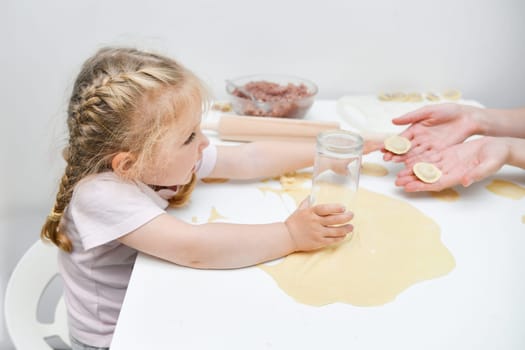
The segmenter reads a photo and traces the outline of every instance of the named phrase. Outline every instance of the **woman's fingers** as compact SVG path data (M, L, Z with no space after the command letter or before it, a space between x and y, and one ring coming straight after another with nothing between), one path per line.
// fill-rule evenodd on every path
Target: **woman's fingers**
M439 182L434 183L430 184L419 181L413 181L415 182L410 182L404 185L404 190L407 192L411 192L432 191L440 191L446 187L447 186L444 186Z
M407 157L404 161L406 168L411 170L414 164L418 162L426 162L436 164L442 161L442 155L438 152L436 152L432 150L428 150L418 155L410 157Z
M396 125L401 125L412 124L420 121L427 118L430 113L431 113L433 109L432 106L426 106L405 114L399 117L392 119L392 123Z
M419 182L419 179L412 173L411 173L401 176L398 175L397 180L396 178L395 184L396 186L400 186L404 187L405 186L409 183L414 182Z

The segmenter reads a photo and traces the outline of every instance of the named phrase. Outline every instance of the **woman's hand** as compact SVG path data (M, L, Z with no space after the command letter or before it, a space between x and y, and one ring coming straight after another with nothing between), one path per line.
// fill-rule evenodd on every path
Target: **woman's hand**
M395 185L403 187L405 191L409 192L426 191L439 191L460 184L466 187L473 183L489 176L496 172L507 162L509 155L509 146L505 138L484 137L479 139L454 145L446 149L414 158L410 166L398 173ZM414 174L412 170L412 165L417 161L423 161L432 163L442 171L442 176L436 183L425 183L419 180Z
M295 246L295 251L306 251L318 249L328 245L342 241L353 229L352 225L348 223L353 217L353 213L345 211L345 207L339 204L324 204L308 207L308 197L285 222L286 226Z
M412 124L404 131L400 135L410 140L412 144L411 148L406 154L400 155L396 155L383 149L385 153L383 157L385 161L404 162L409 165L414 163L413 157L425 157L430 154L438 152L448 147L462 142L477 131L477 114L482 113L482 109L475 107L450 103L448 104L442 104L426 106L397 118L393 119L392 122L397 125L403 125Z

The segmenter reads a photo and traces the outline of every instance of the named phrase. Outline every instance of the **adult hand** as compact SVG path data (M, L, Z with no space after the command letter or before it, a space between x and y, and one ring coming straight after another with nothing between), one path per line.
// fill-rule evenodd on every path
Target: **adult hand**
M509 146L503 138L484 137L477 140L461 143L419 158L420 160L432 163L440 169L442 173L441 179L434 183L425 183L419 180L414 174L411 165L397 174L396 185L403 187L405 191L409 192L426 191L439 191L452 186L460 184L466 187L473 183L491 175L498 171L506 162L509 154Z
M452 103L447 104L429 105L392 120L395 125L411 125L404 131L400 135L410 140L412 145L411 149L406 153L402 155L396 155L383 149L385 153L383 157L385 161L404 162L410 165L414 163L413 158L418 157L423 158L427 155L441 151L450 146L462 142L467 138L475 133L477 129L476 114L484 111L480 108Z

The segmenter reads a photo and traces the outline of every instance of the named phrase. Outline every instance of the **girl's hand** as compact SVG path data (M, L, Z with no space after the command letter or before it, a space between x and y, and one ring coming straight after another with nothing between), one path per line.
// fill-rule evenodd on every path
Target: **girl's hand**
M297 209L285 222L286 226L297 251L306 251L318 249L328 245L342 241L353 229L352 225L348 223L353 217L353 213L346 211L343 205L337 204L324 204L308 207L308 198L306 198Z
M460 184L466 187L473 183L489 176L498 171L507 161L509 154L509 147L504 138L484 137L483 138L455 145L441 151L436 152L432 154L426 154L425 157L416 157L415 161L424 161L432 163L442 171L442 176L437 182L430 184L421 181L414 175L411 165L397 174L396 186L403 186L406 192L428 191L439 191Z
M397 125L403 125L412 124L404 131L400 135L407 138L411 141L412 145L411 149L405 154L401 155L396 155L383 149L385 161L404 162L408 164L414 164L413 157L425 157L430 154L438 152L450 146L462 142L467 138L475 133L478 127L476 115L484 111L479 108L451 103L426 106L397 118L393 119L392 122Z

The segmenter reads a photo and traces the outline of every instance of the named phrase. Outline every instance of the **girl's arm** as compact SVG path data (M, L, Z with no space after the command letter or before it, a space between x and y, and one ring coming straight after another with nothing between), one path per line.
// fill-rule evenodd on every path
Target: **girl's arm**
M199 225L189 224L167 214L162 214L130 233L120 238L120 242L137 250L177 264L197 268L235 268L253 265L278 258L296 251L314 250L343 240L353 228L348 222L353 218L352 213L344 211L344 207L334 204L326 204L308 208L306 200L285 222L265 224L243 224L211 223Z
M248 179L280 175L288 172L307 167L312 166L315 156L315 142L258 141L234 146L217 146L217 162L214 169L208 177L217 178Z
M294 251L293 243L283 223L276 223L261 225L243 225L216 223L197 225L188 224L168 214L163 214L140 228L118 239L124 244L140 251L180 265L196 268L233 268L247 266L274 259L288 254Z

